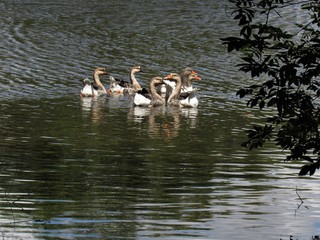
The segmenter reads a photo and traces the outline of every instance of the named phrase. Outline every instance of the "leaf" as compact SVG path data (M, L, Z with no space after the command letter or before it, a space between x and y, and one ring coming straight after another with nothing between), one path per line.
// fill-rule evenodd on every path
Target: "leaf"
M250 25L245 25L240 31L240 35L246 37L244 38L249 39L250 35L251 37L252 29Z
M230 44L228 44L227 52L228 50L228 52L232 52L235 48L234 45Z
M310 177L311 176L315 173L316 169L315 166L311 166L309 172Z
M319 169L319 165L320 163L318 160L317 162L307 165L302 166L302 167L299 173L300 176L307 175L309 172L310 177L311 176L315 173L316 169Z
M241 59L249 63L253 63L254 61L252 57L244 57ZM239 63L239 65L240 65L240 64Z
M239 89L241 90L237 91L236 95L238 96L238 94L240 98L243 98L246 94L246 90L244 89Z
M310 158L312 157L306 156L302 156L301 159L306 160L313 163L314 161Z
M260 100L259 107L261 111L263 109L265 105L265 101L262 100L261 102Z
M310 170L310 165L304 165L301 169L299 173L299 176L302 176L307 175Z
M243 15L241 15L243 14L239 12L239 14L237 14L234 18L234 20L240 19Z
M250 106L251 108L257 105L258 101L258 99L256 98L254 99L252 99Z
M271 98L267 104L267 107L270 107L276 104L277 103L277 99L278 98L274 97L272 98Z
M248 23L246 16L242 16L240 19L238 26L239 25L240 26L244 25Z

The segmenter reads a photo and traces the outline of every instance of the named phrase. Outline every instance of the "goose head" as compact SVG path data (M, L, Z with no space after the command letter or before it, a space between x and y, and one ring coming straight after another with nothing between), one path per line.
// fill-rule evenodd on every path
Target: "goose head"
M142 68L140 67L142 66L133 66L135 67L131 68L131 73L134 73L143 72Z
M87 85L91 85L92 84L90 80L87 78L86 78L82 80L82 83L83 87ZM81 80L80 79L80 81L81 81Z
M182 81L183 85L185 85L189 87L191 86L191 81L189 77L191 75L195 75L198 73L191 68L187 67L188 68L185 68L182 72L180 76L181 76ZM192 80L194 79L196 80L200 80L200 78L194 78L194 76Z
M163 78L161 77L154 77L151 79L151 83L155 85L162 84L163 82Z
M188 67L184 69L183 70L181 74L181 78L185 77L189 75L193 72L195 72L191 69L193 68Z
M164 77L163 81L165 84L173 89L178 89L180 90L182 82L180 75L176 73L170 73L170 74L165 77Z
M164 80L169 80L178 82L181 81L181 78L179 74L175 73L171 73L165 77Z
M94 70L94 75L106 75L109 73L105 70L107 69L103 67L99 67Z
M194 70L193 72L192 70L192 72L188 77L187 79L189 80L193 80L200 81L201 79Z

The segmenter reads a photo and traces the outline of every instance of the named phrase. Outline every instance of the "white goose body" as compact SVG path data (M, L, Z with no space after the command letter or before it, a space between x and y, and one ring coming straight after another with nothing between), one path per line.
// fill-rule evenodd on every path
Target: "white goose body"
M125 93L129 93L133 94L137 92L142 89L135 76L135 73L143 72L140 66L134 66L130 71L130 83L126 82L128 81L122 81L124 80L117 81L112 77L110 77L111 82L108 91L110 93L120 94Z
M192 74L197 75L197 73L191 68L188 67L184 69L183 70L180 75L181 81L181 88L180 92L181 94L185 93L186 94L193 91L192 80L194 79L190 79L189 76ZM176 86L176 81L164 80L165 86L162 86L162 87L158 89L158 92L162 94L163 96L165 95L168 97L174 90ZM200 78L198 78L194 80L200 80Z
M106 90L100 80L100 75L105 75L109 74L107 73L105 68L99 67L100 68L96 68L93 73L93 83L87 78L86 77L83 81L83 87L81 91L80 92L80 96L83 97L96 97L103 94L106 94Z
M141 93L137 92L134 97L134 105L137 106L147 106L151 105L151 98L146 97L146 96Z
M115 80L116 79L112 76L110 76L110 85L108 91L108 93L117 94L121 94L125 92L127 88L123 86L121 86L119 82Z
M87 78L83 80L83 85L84 85L82 90L80 91L80 95L83 97L89 97L96 96L98 95L98 91L95 89L94 88L93 83L92 85L91 81Z
M179 74L173 73L168 75L168 76L164 78L164 81L167 85L168 81L165 80L169 80L169 82L173 81L177 84L168 98L167 103L167 105L183 107L195 108L198 107L199 102L197 96L196 97L197 90L193 89L192 85L187 87L184 88L186 89L182 89L182 83L181 78ZM201 78L197 76L198 75L194 72L188 76L187 80L190 82L194 79L197 80L201 80Z
M194 108L198 107L199 101L196 95L197 94L196 90L191 91L186 92L188 95L185 99L181 99L180 102L180 107L189 107Z
M152 106L163 105L165 102L163 98L157 93L156 88L163 83L163 79L160 77L155 77L150 80L149 92L146 90L142 89L135 93L134 100L134 105L137 106Z

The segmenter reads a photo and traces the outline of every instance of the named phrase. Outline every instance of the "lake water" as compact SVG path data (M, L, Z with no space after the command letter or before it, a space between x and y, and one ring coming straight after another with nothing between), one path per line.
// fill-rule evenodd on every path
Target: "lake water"
M245 76L234 68L237 58L227 53L219 38L234 34L237 30L230 18L224 1L203 1L157 0L146 1L56 0L5 0L0 2L1 63L0 70L0 201L0 239L223 239L289 239L290 235L299 240L320 234L319 177L298 177L300 164L283 163L286 154L269 143L265 148L249 152L239 146L246 138L244 130L264 119L268 112L260 113L247 108L245 102L235 97L235 92L247 83ZM113 76L128 79L129 69L135 65L141 65L145 70L136 77L144 87L152 76L164 76L171 72L179 72L188 65L197 71L202 80L194 85L199 89L200 103L198 109L156 108L134 108L129 96L106 96L95 99L79 99L80 80L91 76L95 67L105 67ZM287 18L296 21L296 16L288 14ZM103 83L108 87L108 79L102 78Z

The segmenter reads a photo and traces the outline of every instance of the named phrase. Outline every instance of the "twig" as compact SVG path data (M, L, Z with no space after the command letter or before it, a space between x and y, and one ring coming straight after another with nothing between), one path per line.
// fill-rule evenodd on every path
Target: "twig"
M299 194L297 189L297 185L296 188L296 193L300 201L301 201L299 205L298 203L298 206L296 210L295 211L295 217L297 212L303 204L304 202L300 195Z

